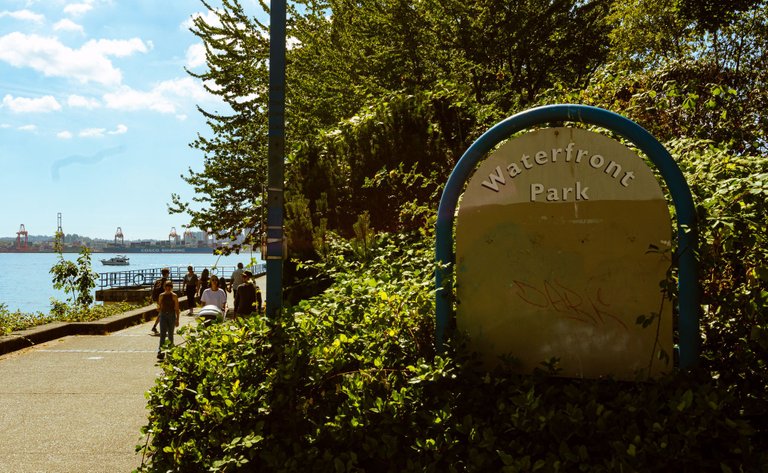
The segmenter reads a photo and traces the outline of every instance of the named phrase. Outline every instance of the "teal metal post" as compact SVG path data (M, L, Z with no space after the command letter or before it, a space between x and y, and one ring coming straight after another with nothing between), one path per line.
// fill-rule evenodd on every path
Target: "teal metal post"
M436 261L438 265L436 272L436 343L439 351L443 348L446 332L453 314L451 297L453 284L454 242L453 234L454 218L459 196L477 163L499 143L515 133L531 127L552 122L573 121L596 125L615 132L626 138L646 154L659 170L670 191L676 210L678 233L678 305L679 367L685 369L694 366L698 359L700 339L699 332L699 302L696 254L697 246L697 233L695 209L689 187L681 171L667 150L646 130L633 121L612 112L592 106L564 104L539 107L517 114L498 123L487 131L470 146L453 169L442 195L438 209L436 228Z
M282 308L283 241L284 171L285 136L285 75L286 53L286 0L272 0L270 7L270 56L269 79L268 128L268 168L267 191L266 265L267 269L266 312L268 317L276 317Z

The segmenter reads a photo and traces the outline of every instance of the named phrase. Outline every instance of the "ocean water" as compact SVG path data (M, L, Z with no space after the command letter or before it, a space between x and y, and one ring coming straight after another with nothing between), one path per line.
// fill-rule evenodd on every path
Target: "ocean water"
M67 295L62 291L54 290L50 269L58 260L58 255L54 253L0 253L0 304L4 304L8 310L14 311L18 310L29 313L38 312L48 313L50 309L50 299L66 300ZM92 269L97 272L109 272L178 266L185 267L191 265L197 268L219 266L236 266L239 261L248 266L253 258L254 265L264 263L259 253L248 253L237 255L222 256L207 254L179 253L166 254L154 253L140 253L126 254L130 259L130 266L105 266L99 261L116 255L111 253L96 253L91 255ZM67 260L76 261L78 253L66 253L63 257ZM198 276L201 270L197 270Z

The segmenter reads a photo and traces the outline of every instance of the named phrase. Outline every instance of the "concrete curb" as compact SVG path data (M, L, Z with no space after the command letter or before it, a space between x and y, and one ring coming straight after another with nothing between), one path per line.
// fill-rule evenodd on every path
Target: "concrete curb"
M151 320L156 317L158 313L155 305L150 305L95 321L83 322L54 322L11 333L5 336L0 336L0 355L23 349L59 338L72 335L104 335ZM185 307L186 296L179 298L180 306Z

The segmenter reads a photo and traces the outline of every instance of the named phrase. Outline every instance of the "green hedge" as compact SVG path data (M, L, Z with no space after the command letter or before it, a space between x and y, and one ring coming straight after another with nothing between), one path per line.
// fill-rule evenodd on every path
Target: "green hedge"
M758 472L768 466L768 355L766 222L768 186L766 159L738 159L705 143L678 142L669 144L692 185L701 218L702 362L694 372L673 374L654 382L632 383L613 380L575 380L549 376L557 370L557 359L542 364L541 372L526 376L514 374L504 366L487 373L464 348L459 335L453 338L449 352L436 358L433 352L433 237L381 235L375 250L356 257L352 245L336 242L319 270L335 281L323 294L286 309L280 320L250 320L189 330L187 344L176 348L166 359L163 375L149 394L150 413L142 471L334 471L338 472L463 471L605 471Z
M105 305L97 305L86 307L71 305L51 298L51 311L47 314L42 312L28 313L18 311L9 311L4 304L0 303L0 335L7 335L13 332L57 321L70 322L81 322L98 320L135 309L136 305L122 302Z

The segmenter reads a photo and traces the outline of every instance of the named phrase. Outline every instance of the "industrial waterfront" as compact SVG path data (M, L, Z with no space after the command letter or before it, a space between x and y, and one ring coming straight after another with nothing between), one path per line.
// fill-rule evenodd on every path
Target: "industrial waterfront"
M50 308L50 298L65 300L66 294L53 288L50 268L56 263L58 255L54 253L0 253L0 304L4 304L8 310L32 313L37 312L47 313ZM239 261L248 266L252 259L255 264L263 263L259 253L248 252L235 255L222 256L210 254L182 253L140 253L130 254L130 266L115 267L103 266L99 260L116 255L111 253L102 253L91 256L92 269L98 273L114 272L120 270L158 268L166 266L186 266L191 265L195 267L236 266ZM63 254L65 259L75 261L78 255L73 253Z
M239 245L243 244L243 235L238 236L232 240L218 240L216 234L206 231L194 231L190 228L183 228L181 233L177 232L176 227L171 227L167 237L162 236L158 239L150 239L134 240L128 239L120 226L116 228L113 240L85 237L78 235L71 235L64 232L62 224L63 219L61 211L57 215L57 224L55 234L62 237L57 250L56 236L31 235L23 222L19 227L15 237L0 237L0 253L51 253L55 252L70 253L79 253L85 245L93 253L188 253L211 254L219 246Z

